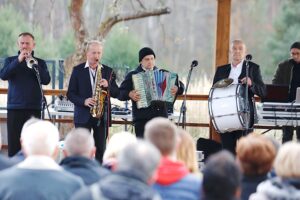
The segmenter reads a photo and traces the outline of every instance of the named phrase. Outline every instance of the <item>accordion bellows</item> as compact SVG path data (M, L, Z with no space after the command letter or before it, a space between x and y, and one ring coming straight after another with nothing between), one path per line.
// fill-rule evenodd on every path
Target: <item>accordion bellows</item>
M150 106L152 101L158 101L171 102L171 104L174 100L174 97L171 93L171 88L176 85L175 84L177 78L177 74L171 72L159 70L149 70L149 71L137 73L137 74L132 75L132 77L134 89L138 91L141 97L140 101L137 102L137 109L149 107Z

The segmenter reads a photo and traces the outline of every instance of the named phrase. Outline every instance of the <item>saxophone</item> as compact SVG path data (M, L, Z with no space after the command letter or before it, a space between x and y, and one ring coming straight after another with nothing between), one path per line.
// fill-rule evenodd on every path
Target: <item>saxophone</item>
M102 79L101 68L102 67L98 67L97 69L96 76L95 84L96 84L94 88L93 94L93 98L96 102L94 106L90 109L90 113L94 118L98 118L102 117L104 109L104 107L105 99L107 95L107 91L103 90L100 85L100 80Z

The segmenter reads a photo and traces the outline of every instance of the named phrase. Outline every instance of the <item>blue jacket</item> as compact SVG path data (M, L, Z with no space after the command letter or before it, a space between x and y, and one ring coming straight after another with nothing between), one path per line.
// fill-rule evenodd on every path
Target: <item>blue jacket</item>
M7 105L7 109L28 109L41 110L41 103L42 97L35 70L28 68L25 60L19 63L18 56L13 56L5 59L4 66L0 72L0 78L3 80L8 80L9 84L8 88ZM38 62L38 69L41 81L41 84L46 85L50 83L51 78L46 64L44 60L34 57Z
M82 178L82 179L86 185L90 185L98 181L108 174L110 174L110 171L104 168L96 161L85 157L79 156L70 156L63 159L60 164L65 170L69 172Z
M68 88L67 95L68 99L75 104L74 115L74 122L82 124L87 123L91 116L90 112L90 108L84 105L85 99L92 97L93 92L90 80L89 68L85 68L85 63L83 63L74 67L71 76ZM115 81L116 78L111 68L105 65L101 65L104 67L101 70L102 78L107 80L110 86L109 91L111 97L117 98L119 94L119 89ZM110 108L110 103L107 97L105 100L106 105L109 102L109 106L104 109ZM108 119L110 119L110 112L107 112L108 116Z

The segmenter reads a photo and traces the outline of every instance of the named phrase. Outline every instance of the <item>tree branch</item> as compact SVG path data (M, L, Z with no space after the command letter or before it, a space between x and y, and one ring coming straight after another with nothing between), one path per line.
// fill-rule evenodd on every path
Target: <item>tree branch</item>
M155 9L151 10L146 10L138 11L133 13L121 14L116 15L109 18L100 24L99 31L98 30L97 38L103 39L108 33L115 24L122 21L126 21L131 20L143 18L153 16L158 16L171 13L171 12L170 8L166 7L166 8Z

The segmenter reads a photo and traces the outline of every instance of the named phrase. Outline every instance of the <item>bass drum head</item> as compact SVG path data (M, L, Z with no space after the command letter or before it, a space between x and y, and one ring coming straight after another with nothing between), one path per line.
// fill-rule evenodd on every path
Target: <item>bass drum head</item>
M244 101L245 89L242 85L238 84L234 84L229 86L221 88L211 88L209 94L208 105L209 109L209 114L213 124L217 132L220 133L231 132L237 130L245 130L245 117L244 113L245 103Z

